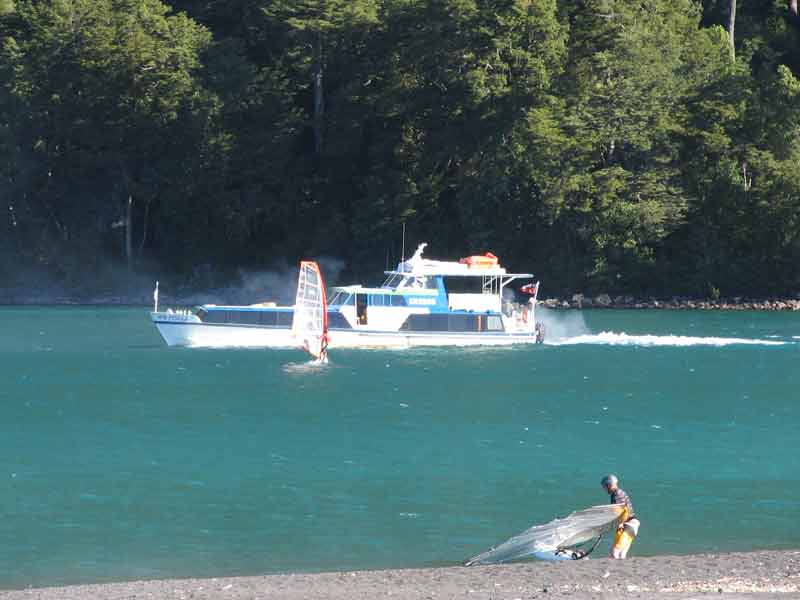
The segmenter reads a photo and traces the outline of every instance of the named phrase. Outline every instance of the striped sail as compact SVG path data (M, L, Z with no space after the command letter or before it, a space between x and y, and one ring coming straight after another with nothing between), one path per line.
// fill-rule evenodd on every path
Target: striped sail
M318 263L311 261L301 261L292 325L292 332L299 345L305 349L316 359L325 359L327 344L327 303L324 283Z

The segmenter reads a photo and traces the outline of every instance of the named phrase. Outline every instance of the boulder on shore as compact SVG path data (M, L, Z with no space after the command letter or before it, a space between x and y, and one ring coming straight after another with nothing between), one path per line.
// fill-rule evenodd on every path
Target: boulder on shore
M603 293L594 298L594 304L595 304L601 307L607 308L612 305L612 301L610 297L607 293Z

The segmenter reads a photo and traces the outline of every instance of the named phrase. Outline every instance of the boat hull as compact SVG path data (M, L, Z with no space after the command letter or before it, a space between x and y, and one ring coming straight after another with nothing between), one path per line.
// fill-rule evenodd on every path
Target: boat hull
M417 333L357 330L330 331L330 348L399 348L422 347L451 346L457 347L480 346L502 346L518 344L537 343L535 334L483 333L421 332Z
M153 320L159 333L168 346L221 348L228 347L254 348L271 347L296 347L298 344L290 328L274 328L256 327L184 322L159 321L154 316Z
M300 346L290 328L211 324L189 320L163 320L158 313L151 313L151 318L167 345L174 346L220 348L230 347L257 348L291 348ZM329 333L329 348L399 348L445 346L499 346L536 343L536 334L495 332L467 333L439 332L398 332L363 329L332 329Z

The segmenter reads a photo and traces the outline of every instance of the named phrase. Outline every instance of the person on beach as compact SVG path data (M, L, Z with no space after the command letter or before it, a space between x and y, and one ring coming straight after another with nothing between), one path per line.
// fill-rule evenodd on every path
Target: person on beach
M604 476L601 482L602 487L606 490L610 497L611 504L617 504L624 505L624 509L620 521L610 552L610 557L616 559L622 559L626 558L629 549L638 533L640 522L636 517L632 503L628 495L619 485L618 478L612 474Z

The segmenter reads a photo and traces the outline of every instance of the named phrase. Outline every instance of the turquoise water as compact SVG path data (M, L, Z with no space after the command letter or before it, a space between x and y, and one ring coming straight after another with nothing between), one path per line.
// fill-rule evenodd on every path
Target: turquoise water
M178 349L164 346L142 308L5 308L0 308L0 472L0 589L114 580L456 564L532 524L608 500L598 482L604 473L615 472L631 496L643 525L631 555L798 547L800 536L800 368L800 314L603 311L548 313L548 344L535 347L334 352L328 367L310 368L298 351Z

